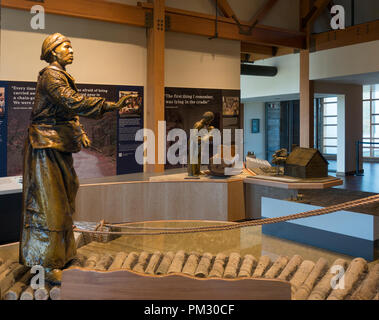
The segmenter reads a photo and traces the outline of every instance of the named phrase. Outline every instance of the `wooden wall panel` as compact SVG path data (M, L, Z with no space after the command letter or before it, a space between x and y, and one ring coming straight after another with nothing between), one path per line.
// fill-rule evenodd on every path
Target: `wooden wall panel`
M97 222L103 219L111 223L121 222L178 219L183 220L205 220L228 221L244 219L245 215L243 187L243 180L228 183L214 182L180 181L107 183L88 185L81 185L78 191L76 212L73 220L80 221L90 221Z

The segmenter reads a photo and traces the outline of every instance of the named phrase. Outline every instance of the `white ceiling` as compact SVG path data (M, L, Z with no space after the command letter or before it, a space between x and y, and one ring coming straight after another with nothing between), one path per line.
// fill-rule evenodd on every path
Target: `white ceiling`
M328 81L336 83L355 84L361 85L378 84L379 86L379 72L375 72L371 73L360 74L345 76L323 79L317 79L323 81ZM299 94L285 94L283 95L274 95L270 96L249 98L245 99L241 99L241 102L267 102L297 100L299 99ZM317 98L325 97L329 95L315 94L316 99Z
M379 84L379 72L371 72L373 73L358 74L346 76L330 78L326 79L321 79L319 80L326 81L330 81L338 83L358 84L362 85L375 84Z

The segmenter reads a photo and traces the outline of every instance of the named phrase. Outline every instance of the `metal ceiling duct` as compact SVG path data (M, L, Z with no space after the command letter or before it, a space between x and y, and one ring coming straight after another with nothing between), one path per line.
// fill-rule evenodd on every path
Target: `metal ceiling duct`
M272 77L276 76L278 71L277 67L271 66L267 66L257 65L249 63L241 63L241 75L256 76L263 76Z

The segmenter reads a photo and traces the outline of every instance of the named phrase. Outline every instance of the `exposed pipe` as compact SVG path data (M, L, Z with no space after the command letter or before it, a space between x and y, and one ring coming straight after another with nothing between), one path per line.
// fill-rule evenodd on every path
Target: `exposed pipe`
M210 40L218 38L218 0L216 0L216 11L215 26L215 32L214 36L209 37L208 39Z
M241 75L260 76L266 76L271 77L276 76L276 75L278 71L277 67L271 66L267 66L257 65L249 63L241 63Z

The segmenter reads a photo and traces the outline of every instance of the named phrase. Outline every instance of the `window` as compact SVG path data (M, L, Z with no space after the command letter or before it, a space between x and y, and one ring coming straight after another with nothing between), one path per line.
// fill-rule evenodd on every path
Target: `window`
M363 157L374 158L379 158L379 84L375 85L369 85L363 86L363 143Z
M337 153L337 97L329 97L321 99L322 111L322 150L323 154L332 155L336 155Z

